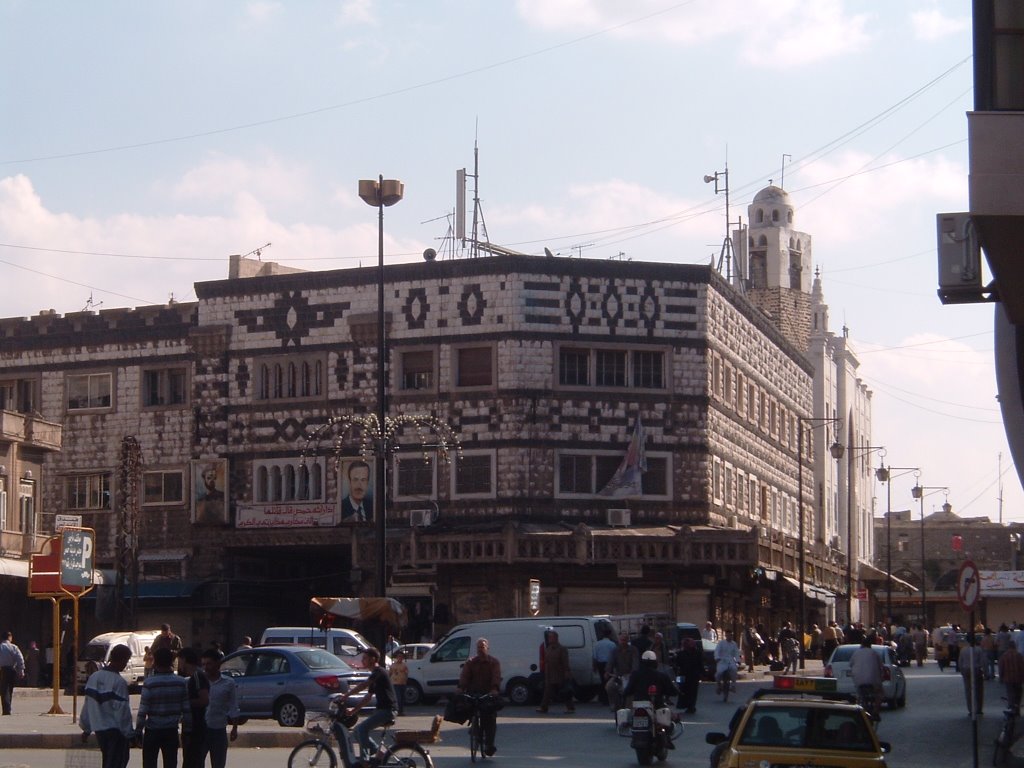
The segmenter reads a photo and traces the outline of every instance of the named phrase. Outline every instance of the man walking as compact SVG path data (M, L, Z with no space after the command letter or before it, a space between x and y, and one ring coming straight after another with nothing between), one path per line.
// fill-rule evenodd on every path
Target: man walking
M880 655L873 650L870 638L866 637L860 641L860 647L854 651L850 658L850 674L857 689L858 695L862 701L869 702L870 709L869 714L876 723L879 719L879 708L882 690L883 668Z
M481 637L477 642L477 654L463 665L458 685L457 692L479 696L489 694L498 696L501 679L501 669L499 660L489 654L489 644L487 639ZM494 755L496 751L495 743L497 710L494 706L480 710L480 718L483 740L483 754L489 757Z
M202 652L202 665L210 686L209 691L209 702L205 713L206 737L204 755L209 755L211 768L225 768L229 742L237 739L237 728L240 717L237 690L234 680L221 675L220 667L224 654L219 650L212 648ZM227 729L227 725L231 725L230 736Z
M1004 684L1006 691L1006 696L1009 707L1019 712L1022 692L1022 686L1024 686L1024 658L1011 642L1000 656L998 664L999 672L999 680Z
M608 665L616 647L615 641L612 637L612 631L610 626L603 634L600 640L595 643L593 654L593 667L602 683L599 690L599 700L601 704L608 706L608 696L604 684Z
M169 624L165 623L161 625L161 632L153 641L150 647L151 652L155 653L159 648L168 648L172 653L173 665L176 670L177 664L177 658L183 647L183 643L180 637L173 633Z
M194 648L183 648L179 658L179 673L186 681L191 714L191 730L187 723L183 723L181 739L182 749L182 768L203 768L205 757L206 727L205 714L209 701L209 682L200 666L200 657Z
M984 688L984 675L985 653L979 644L965 646L959 653L957 662L959 670L963 680L965 696L969 716L975 712L979 715L983 714ZM972 680L974 690L972 704Z
M154 673L144 681L137 713L136 728L137 739L141 739L143 768L156 768L158 756L162 755L164 768L176 768L179 739L179 724L183 725L186 731L191 729L191 710L188 699L187 680L174 674L172 669L173 657L169 648L159 648L154 654Z
M82 733L82 742L87 743L90 732L95 732L102 753L102 768L124 768L128 764L131 743L135 736L132 720L127 682L121 675L131 657L131 652L127 645L118 644L111 650L108 664L91 675L86 682L84 702L79 722Z
M561 696L565 696L566 706L566 714L575 712L571 687L572 680L568 650L560 644L557 631L549 630L548 635L548 642L544 651L544 691L541 704L537 711L542 713L546 713L551 702Z
M13 692L16 680L24 679L25 673L25 664L23 656L17 645L13 641L13 633L9 631L4 634L4 640L0 645L0 701L3 715L11 715Z

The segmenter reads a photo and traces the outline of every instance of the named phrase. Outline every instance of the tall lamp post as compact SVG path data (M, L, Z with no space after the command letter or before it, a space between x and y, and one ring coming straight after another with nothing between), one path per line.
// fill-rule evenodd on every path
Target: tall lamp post
M926 601L927 597L926 551L925 540L924 507L924 499L926 495L941 491L948 494L949 488L944 486L926 487L920 484L921 473L917 471L916 476L916 485L911 489L912 497L919 500L920 506L921 567L921 589L922 593L921 606L922 622L923 626L928 626ZM951 511L952 508L948 501L943 504L943 511Z
M901 475L910 472L920 473L919 468L897 467L885 467L884 462L884 454L880 468L876 470L877 481L886 483L887 487L886 545L887 559L886 571L887 577L887 599L886 606L887 622L892 622L892 583L891 516L891 481L893 477L892 472L897 471Z
M384 299L384 208L396 204L403 198L404 184L400 181L391 179L385 180L381 174L377 180L360 180L358 184L358 196L367 204L378 208L379 227L377 312L378 330L377 391L377 413L379 429L379 444L377 451L374 510L376 515L377 562L376 575L376 595L382 597L386 596L386 514L387 450L385 429L387 410L385 381L386 367L386 345Z
M880 450L886 450L883 446L853 446L854 437L852 427L849 431L846 453L848 461L847 468L847 622L852 624L853 582L853 562L856 557L856 550L853 539L854 501L853 487L854 469L854 457L856 453L869 453Z
M798 505L799 519L798 526L799 548L799 612L798 629L800 641L799 646L799 665L801 669L805 669L805 660L804 639L806 623L805 566L806 541L805 528L805 517L803 491L804 441L805 431L830 423L836 423L838 419L825 417L821 418L807 417L798 417ZM838 461L842 458L845 449L837 440L829 448L832 457ZM815 425L808 427L804 424Z

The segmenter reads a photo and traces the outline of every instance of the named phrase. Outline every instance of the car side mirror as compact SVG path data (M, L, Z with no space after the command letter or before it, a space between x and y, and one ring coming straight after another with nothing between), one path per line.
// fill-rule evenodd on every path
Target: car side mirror
M719 744L723 742L727 739L727 735L720 732L710 732L706 734L705 739L706 743L713 745Z

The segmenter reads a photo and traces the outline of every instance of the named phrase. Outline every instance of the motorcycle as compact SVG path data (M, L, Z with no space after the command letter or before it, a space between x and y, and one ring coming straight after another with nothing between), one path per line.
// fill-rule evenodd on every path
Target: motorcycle
M638 763L642 766L650 766L656 757L660 763L667 759L668 751L675 748L674 740L683 734L683 725L673 713L671 707L655 707L656 689L653 685L648 691L648 700L636 700L631 707L632 717L630 726L631 746L636 752Z

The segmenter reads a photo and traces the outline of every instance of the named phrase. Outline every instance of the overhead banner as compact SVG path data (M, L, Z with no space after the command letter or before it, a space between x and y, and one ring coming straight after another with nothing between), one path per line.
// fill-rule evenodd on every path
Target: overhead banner
M338 505L330 503L282 503L253 506L238 505L236 509L236 528L241 529L268 528L289 528L332 527L338 525L339 521Z

